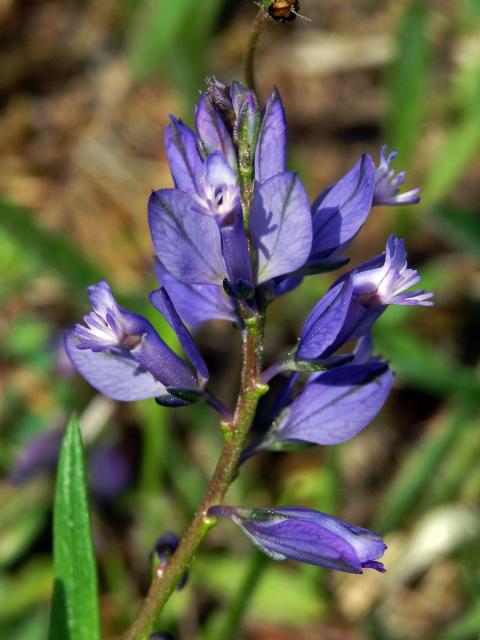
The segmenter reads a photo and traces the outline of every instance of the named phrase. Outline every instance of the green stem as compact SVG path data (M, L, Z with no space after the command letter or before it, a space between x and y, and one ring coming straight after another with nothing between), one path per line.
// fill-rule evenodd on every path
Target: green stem
M270 559L259 551L255 550L252 556L245 575L235 596L226 617L225 621L216 640L233 640L238 632L242 620L247 610L264 570L265 566Z
M260 379L263 350L263 337L264 317L259 314L249 318L244 318L245 327L242 333L242 363L241 386L234 415L231 421L224 421L225 444L212 478L205 495L182 539L180 544L163 573L155 575L145 600L132 625L125 635L123 640L143 640L148 637L158 616L174 590L177 583L191 562L198 548L209 531L216 523L215 518L209 518L207 514L210 507L223 501L229 487L235 478L241 453L244 447L259 399L266 392L267 388Z
M255 70L255 56L260 35L263 26L268 18L268 15L264 9L260 8L255 19L250 36L249 43L247 48L244 66L244 74L246 85L256 93Z

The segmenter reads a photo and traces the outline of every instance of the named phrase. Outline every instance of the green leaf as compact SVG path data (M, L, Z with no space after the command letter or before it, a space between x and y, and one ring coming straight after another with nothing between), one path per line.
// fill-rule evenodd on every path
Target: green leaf
M461 617L456 620L437 636L438 640L476 640L478 637L478 633L480 626L480 599Z
M480 218L477 214L458 209L459 208L439 207L435 211L435 216L439 223L438 228L446 242L462 251L469 254L475 259L480 260Z
M11 491L10 487L0 484L0 504L2 504L2 515L0 525L0 567L8 566L17 561L36 537L45 523L50 500L50 489L48 483L39 480L23 484L21 491Z
M381 506L372 528L385 533L402 525L405 519L412 515L422 496L427 492L439 466L465 428L469 427L475 407L467 403L451 411L442 424L432 433L428 434L422 439L421 446L413 449L406 458L387 489Z
M203 77L207 74L207 58L211 36L225 0L144 0L137 3L132 24L128 38L128 53L130 65L135 77L144 78L155 74L161 69L167 70L169 76L183 92L186 106L191 110L191 99L197 92L201 85Z
M393 368L400 378L424 390L441 395L448 395L459 393L467 397L477 397L480 392L480 377L478 373L459 363L419 336L398 328L392 331L389 324L379 322L374 333L376 348L381 354L393 363Z
M389 93L388 98L389 104L386 127L386 138L391 146L398 151L399 161L403 166L407 166L418 138L418 130L423 118L426 101L426 93L428 86L428 79L430 52L431 46L427 39L428 15L428 10L422 0L413 0L407 8L400 24L396 39L396 56L390 74Z
M449 128L450 132L436 154L436 159L430 171L422 192L423 202L430 204L436 204L448 194L461 178L480 148L480 119L478 113L478 99L470 104L456 125Z
M49 640L99 640L99 618L97 598L97 581L86 490L82 441L78 420L73 416L67 428L63 441L60 456L57 480L54 510L54 573L55 581L49 635Z

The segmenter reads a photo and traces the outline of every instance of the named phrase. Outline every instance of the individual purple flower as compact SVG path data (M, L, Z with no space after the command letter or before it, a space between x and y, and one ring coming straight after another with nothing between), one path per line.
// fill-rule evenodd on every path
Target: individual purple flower
M422 289L408 292L406 290L419 283L420 277L417 271L408 267L404 240L400 240L396 236L392 235L388 238L385 254L383 254L383 265L370 269L368 264L355 270L352 276L354 294L363 305L368 306L396 304L403 305L415 305L429 306L433 305L432 299L433 293L427 293Z
M406 292L421 279L416 270L408 268L404 242L393 235L387 241L386 251L341 277L320 300L310 313L305 323L295 354L295 361L315 361L321 364L322 359L328 357L349 340L359 338L369 332L374 323L390 304L426 306L432 305L432 293L427 293L422 289Z
M370 568L382 572L386 571L379 560L387 547L379 535L367 529L351 525L324 513L309 509L288 506L269 509L246 508L218 505L209 509L209 516L228 518L239 526L255 545L274 560L281 561L289 558L302 562L351 573L363 573L363 569Z
M181 321L166 292L162 288L152 294L154 304L176 332L184 350L195 370L169 348L146 319L121 307L116 301L107 282L103 281L88 288L89 297L93 310L84 317L84 325L78 324L66 334L65 344L68 355L79 373L95 388L115 400L136 400L155 397L169 403L181 405L201 396L208 378L208 371L204 361L187 330Z
M402 171L395 175L395 170L390 168L390 164L398 154L394 151L390 152L387 157L387 147L385 144L380 151L380 162L375 173L375 186L373 200L373 205L410 205L417 204L420 200L419 194L420 188L415 188L404 193L399 193L402 186L406 179L406 172Z
M299 393L294 394L300 373L294 374L279 393L272 418L272 426L261 439L248 447L242 457L242 462L262 450L279 451L295 450L310 445L332 445L344 442L354 437L369 424L381 409L389 393L393 383L393 375L386 362L377 357L372 356L372 346L370 336L364 336L358 343L350 362L324 371L320 371L311 374Z

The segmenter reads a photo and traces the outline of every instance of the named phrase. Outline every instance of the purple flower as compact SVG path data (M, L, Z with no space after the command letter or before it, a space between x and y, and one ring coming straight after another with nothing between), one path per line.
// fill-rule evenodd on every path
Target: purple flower
M372 346L370 336L364 336L358 343L353 356L349 356L347 363L324 371L319 371L311 374L299 393L295 393L300 373L294 374L278 394L272 417L272 425L263 438L249 446L243 453L242 462L262 450L279 451L289 451L311 445L332 445L344 442L354 437L369 424L381 409L393 384L393 375L386 362L372 355Z
M117 303L107 282L103 281L88 288L89 298L94 310L84 317L84 325L78 324L66 334L65 344L67 353L79 373L96 389L115 400L136 400L155 397L174 404L182 404L200 397L208 379L208 370L190 335L181 321L166 292L161 288L152 294L152 301L176 332L184 350L194 367L195 371L166 345L149 322L140 315L127 311Z
M208 215L212 215L220 226L225 226L234 222L241 213L240 189L238 185L238 175L230 166L224 156L218 152L214 152L205 160L204 172L199 179L199 185L198 192L191 194L198 205L199 212Z
M320 300L310 313L305 323L295 355L295 361L315 361L319 364L349 340L361 337L369 332L374 323L390 304L430 306L432 294L421 289L410 292L406 291L421 279L416 270L408 268L404 242L393 235L388 239L385 253L381 254L341 277Z
M309 509L286 506L269 509L246 508L219 505L209 509L209 516L228 518L240 527L256 546L273 559L280 561L290 558L301 562L352 573L363 573L363 568L371 568L381 572L385 571L383 564L377 560L384 554L386 546L379 535L367 529L351 525L324 513Z
M397 151L393 151L386 156L387 147L385 144L380 151L380 163L375 172L375 187L373 201L373 205L410 205L417 204L420 200L419 194L420 189L416 188L401 194L399 192L406 179L406 172L402 171L395 175L395 171L390 168L390 164L397 155Z
M368 263L354 271L352 276L354 290L354 294L363 305L368 306L396 304L403 305L417 305L430 306L434 304L431 300L433 294L420 289L411 292L405 291L415 285L421 280L416 270L408 268L404 241L399 239L392 234L387 241L386 251L383 255L383 264L373 269Z
M184 285L199 287L223 285L230 296L242 299L252 305L255 287L296 271L304 264L310 253L312 238L312 224L306 192L297 175L285 171L286 139L285 113L277 91L273 92L261 114L254 94L236 82L229 87L211 80L207 92L202 96L196 110L196 133L173 117L165 132L166 151L176 189L160 189L152 194L149 204L149 219L152 239L172 298L184 298ZM255 193L248 221L251 243L249 251L244 223L242 186L246 180L255 181ZM205 318L204 300L196 296L201 308L188 315ZM229 303L228 315L233 314ZM267 286L273 292L275 287Z

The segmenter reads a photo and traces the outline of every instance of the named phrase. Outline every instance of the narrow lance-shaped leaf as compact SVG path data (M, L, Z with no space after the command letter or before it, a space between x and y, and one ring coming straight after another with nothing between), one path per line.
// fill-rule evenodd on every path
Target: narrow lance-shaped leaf
M57 479L54 512L54 574L55 580L49 632L49 640L96 640L100 638L97 593L97 581L86 490L82 440L78 421L74 416L70 421L63 440L60 456Z

